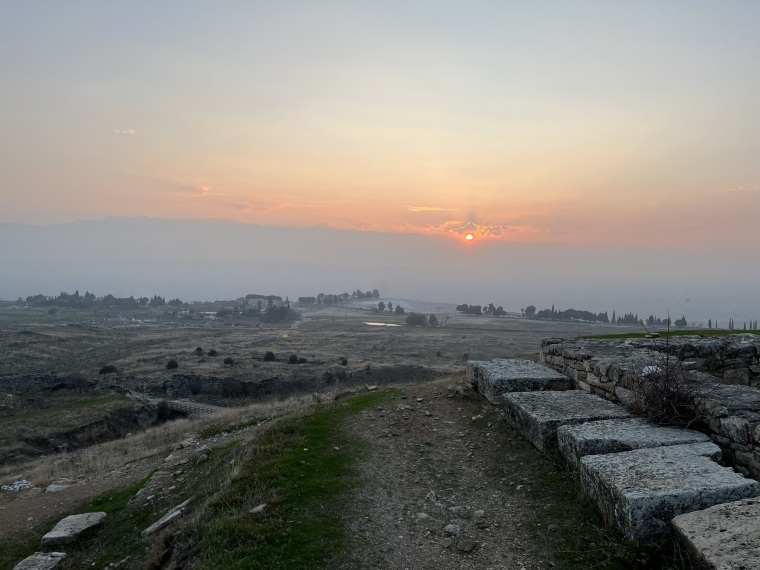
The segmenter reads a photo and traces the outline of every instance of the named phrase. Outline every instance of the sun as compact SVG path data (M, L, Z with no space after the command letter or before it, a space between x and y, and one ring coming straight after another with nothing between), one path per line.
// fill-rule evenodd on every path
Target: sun
M467 241L471 241L475 238L474 237L472 233L467 233L465 236L465 240Z

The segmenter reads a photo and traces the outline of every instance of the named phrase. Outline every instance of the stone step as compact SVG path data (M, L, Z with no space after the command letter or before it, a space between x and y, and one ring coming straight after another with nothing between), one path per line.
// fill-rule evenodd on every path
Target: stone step
M469 381L485 397L492 403L501 405L500 396L505 393L512 392L540 391L549 390L568 390L572 388L570 378L546 366L524 359L495 359L488 361L468 361L467 366L467 376Z
M603 455L640 449L696 443L711 443L710 438L705 434L680 428L652 426L639 418L594 421L577 425L565 425L558 428L557 441L560 454L571 464L577 468L581 457L588 455Z
M760 568L760 499L745 499L738 501L718 505L702 510L676 516L671 523L676 537L688 553L695 568L706 568L722 570L755 569Z
M558 391L507 393L502 396L502 402L509 417L522 434L540 450L544 451L556 448L557 429L561 426L579 424L599 420L621 418L631 418L630 414L621 407L599 397L582 391L571 390L567 391Z
M711 442L642 449L605 455L588 455L581 458L580 478L583 489L597 504L606 522L619 528L628 539L653 543L669 532L670 521L675 516L719 504L760 495L760 484L716 463L721 456L720 448Z

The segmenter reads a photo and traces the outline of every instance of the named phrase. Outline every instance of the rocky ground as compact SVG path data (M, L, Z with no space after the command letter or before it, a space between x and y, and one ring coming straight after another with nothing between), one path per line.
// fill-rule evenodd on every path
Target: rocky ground
M407 387L385 406L366 411L349 422L345 428L366 443L366 454L359 464L362 484L355 490L344 512L353 543L352 551L336 565L340 568L437 569L541 569L558 567L584 568L588 562L576 543L565 540L571 533L593 533L593 514L578 500L568 473L551 460L539 454L506 423L501 415L461 381L444 380Z
M568 470L535 450L504 419L498 410L472 391L461 374L430 382L406 385L390 390L382 405L345 417L344 430L361 441L365 450L357 464L359 483L345 500L335 502L336 513L344 519L349 538L349 549L330 566L346 570L360 568L407 569L527 569L608 567L617 543L600 530L599 517L579 498ZM31 490L3 494L0 504L0 534L6 539L15 535L43 534L54 519L108 489L122 488L156 469L136 504L158 500L157 519L166 509L185 500L188 469L205 458L205 451L245 437L256 426L236 433L224 433L205 440L193 438L176 447L168 457L153 457L119 470L98 481L80 481L54 494ZM141 567L133 552L125 567Z

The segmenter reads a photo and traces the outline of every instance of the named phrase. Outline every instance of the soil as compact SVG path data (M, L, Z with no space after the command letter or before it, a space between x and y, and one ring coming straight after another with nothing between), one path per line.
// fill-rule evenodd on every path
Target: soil
M344 511L353 544L350 554L335 564L339 568L437 569L542 569L555 567L555 553L561 546L556 539L561 519L546 525L546 497L535 491L547 484L542 475L557 468L548 458L541 456L507 424L499 413L458 378L405 387L384 406L360 414L346 425L346 429L365 443L367 452L359 464L361 483Z
M137 461L92 480L82 478L72 481L70 486L62 490L52 493L45 492L45 489L37 487L33 489L0 493L0 535L5 540L21 540L26 536L41 536L46 533L62 518L79 506L110 490L122 489L144 478L163 461L163 457L153 457Z

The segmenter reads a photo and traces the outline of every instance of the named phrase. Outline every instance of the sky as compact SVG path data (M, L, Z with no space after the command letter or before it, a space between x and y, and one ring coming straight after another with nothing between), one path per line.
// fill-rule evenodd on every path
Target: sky
M385 232L422 233L458 238L472 232L476 239L584 245L693 248L723 244L749 251L760 229L760 72L760 4L751 1L511 2L382 1L266 2L131 2L1 0L0 7L0 198L0 222L47 224L121 216L227 220L281 226L315 226Z
M537 1L204 1L0 0L0 298L73 290L202 298L235 297L251 292L298 295L376 288L392 296L479 304L492 301L514 311L528 304L610 310L753 318L760 317L758 241L760 234L760 2L739 0Z

